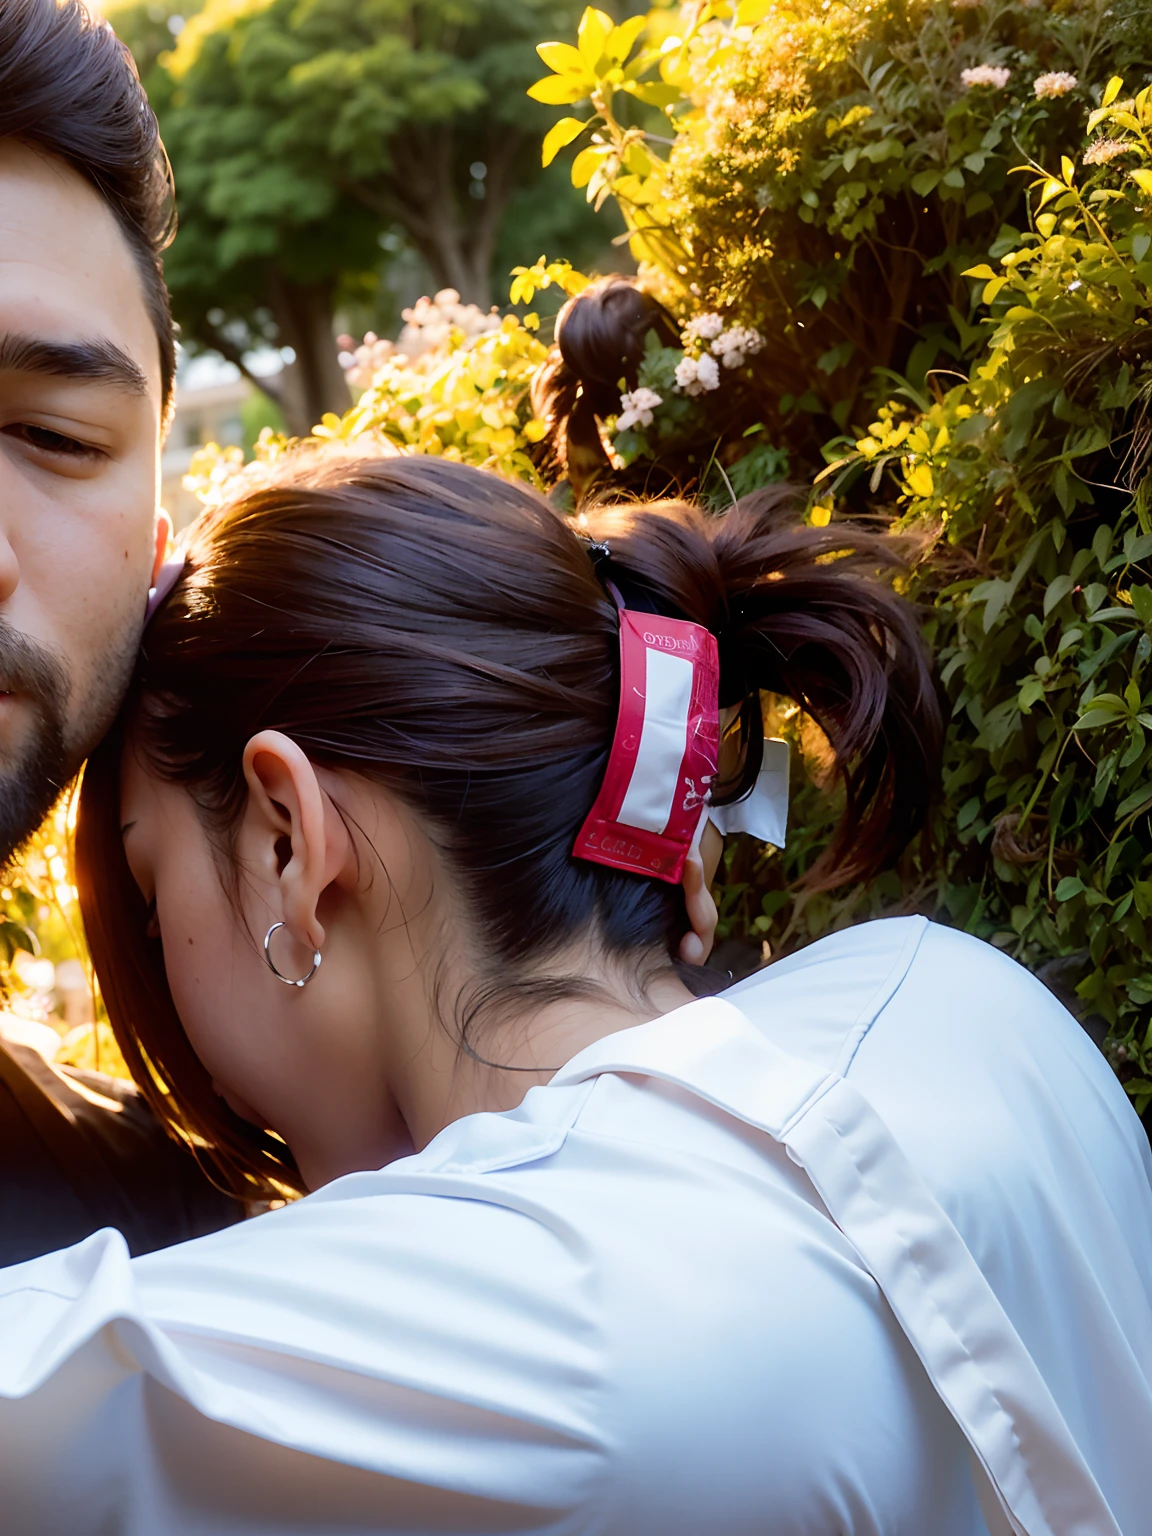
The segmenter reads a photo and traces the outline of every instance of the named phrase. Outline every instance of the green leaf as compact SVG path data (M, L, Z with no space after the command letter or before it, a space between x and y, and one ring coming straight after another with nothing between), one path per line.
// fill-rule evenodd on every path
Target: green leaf
M1123 699L1113 693L1102 693L1095 696L1087 705L1073 726L1074 730L1096 729L1116 722L1130 718L1130 712Z
M1152 195L1152 171L1143 168L1134 170L1129 173L1131 178L1146 195Z
M982 802L980 796L972 796L959 811L956 818L956 823L958 830L966 830L975 820L982 806Z
M1001 614L1011 594L1011 588L1009 583L1005 581L991 581L985 584L990 590L984 609L983 626L985 633L989 632Z
M967 269L963 272L962 276L983 279L986 281L996 278L998 275L988 264L984 263Z
M909 184L913 192L918 196L926 196L933 191L940 182L941 174L938 170L931 169L918 172L910 180Z
M853 355L856 349L854 343L847 341L841 343L822 354L817 361L817 366L821 371L830 376L839 370Z
M1145 783L1128 795L1117 807L1115 819L1119 822L1144 808L1145 804L1152 805L1152 784Z
M546 167L551 164L558 152L572 142L587 126L586 122L573 117L564 117L554 124L544 138L542 149L542 165Z
M1123 87L1123 79L1119 76L1112 76L1106 86L1101 101L1102 106L1107 107L1116 99Z
M1071 591L1075 583L1072 575L1060 575L1050 582L1046 590L1043 605L1043 613L1046 618L1055 606L1065 598Z
M1152 588L1142 584L1133 584L1129 589L1129 594L1132 606L1140 622L1146 625L1152 625Z
M1077 876L1066 876L1060 880L1055 891L1055 897L1058 902L1066 902L1083 893L1086 889L1083 881Z

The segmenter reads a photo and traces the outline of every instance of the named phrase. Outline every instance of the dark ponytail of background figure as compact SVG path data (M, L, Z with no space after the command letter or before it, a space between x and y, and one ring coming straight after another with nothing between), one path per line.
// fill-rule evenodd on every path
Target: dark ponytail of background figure
M554 349L532 382L533 414L549 428L542 445L547 469L567 475L577 500L611 469L597 423L619 412L621 391L635 388L648 332L654 332L662 346L678 345L678 330L670 313L630 278L614 275L598 279L564 305L556 319Z
M171 1132L205 1148L237 1193L274 1193L299 1181L284 1143L238 1120L215 1095L181 1028L167 985L161 940L148 936L148 914L126 863L119 827L120 758L125 743L149 771L189 792L220 855L222 901L235 895L234 835L246 798L242 753L250 737L264 729L282 730L320 767L361 776L402 800L430 831L459 900L479 969L466 995L445 1000L442 1021L463 1047L504 1009L529 1010L544 997L599 995L568 959L581 945L595 944L642 987L673 966L687 923L682 888L572 857L573 844L603 780L619 707L619 620L586 536L609 543L608 568L631 603L708 626L720 642L722 704L737 709L738 752L716 799L738 800L756 776L765 692L791 697L823 727L847 793L840 827L813 877L822 884L868 877L898 853L924 818L938 773L941 719L914 613L882 579L900 553L892 541L847 527L807 527L795 499L778 489L753 495L719 516L679 502L592 508L578 527L527 486L432 457L354 459L332 453L286 455L258 485L193 528L185 573L151 623L119 726L91 758L82 787L77 843L79 900L109 1017L125 1058Z

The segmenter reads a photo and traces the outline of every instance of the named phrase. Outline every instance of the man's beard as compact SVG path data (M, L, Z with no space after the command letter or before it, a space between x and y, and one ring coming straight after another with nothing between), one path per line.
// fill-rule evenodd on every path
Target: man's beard
M4 863L38 828L110 722L127 680L131 656L105 656L92 674L101 680L98 697L90 702L81 720L69 731L68 706L72 691L69 669L57 654L33 642L0 619L0 689L22 697L34 707L35 718L17 759L6 763L0 742L0 864Z

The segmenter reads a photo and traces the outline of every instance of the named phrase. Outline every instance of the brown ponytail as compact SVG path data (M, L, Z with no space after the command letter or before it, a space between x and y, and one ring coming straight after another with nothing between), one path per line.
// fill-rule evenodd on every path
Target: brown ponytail
M556 319L554 350L533 379L531 395L534 415L549 427L542 444L542 458L550 470L567 474L577 500L611 466L600 435L599 422L619 412L621 391L635 388L648 332L655 332L662 345L677 345L679 331L667 310L629 278L614 275L598 279L564 305Z
M123 856L118 813L120 753L125 731L155 774L187 787L230 866L231 837L244 802L243 747L263 728L286 732L319 765L368 777L404 800L435 834L487 964L473 995L457 1000L451 1024L466 1044L468 1023L502 1001L587 992L588 982L559 970L557 958L579 939L593 939L639 979L670 966L687 922L680 888L572 858L572 846L604 775L619 703L618 615L574 526L530 489L465 466L419 457L366 460L294 455L283 459L264 482L194 529L186 572L150 626L120 726L93 756L83 783L76 852L81 906L110 1018L127 1060L172 1132L208 1145L232 1186L248 1193L296 1178L286 1147L236 1120L218 1100L183 1034L167 987L160 944L146 936L146 913ZM616 507L589 514L587 531L611 544L610 565L639 603L710 626L721 642L723 702L739 704L748 752L720 799L737 799L756 771L761 689L791 695L827 732L848 792L844 818L822 878L868 875L897 850L922 819L935 778L941 721L912 613L874 574L895 555L887 540L845 529L805 527L793 503L779 490L759 493L719 517L679 504Z
M775 486L752 493L719 517L682 505L606 508L584 516L590 532L612 549L612 561L649 595L658 611L702 623L719 638L721 707L739 705L740 772L716 794L720 803L737 800L751 788L759 765L763 730L760 693L790 697L817 723L827 737L845 794L844 816L829 847L805 879L808 886L826 887L873 875L899 853L922 824L938 782L943 729L938 698L913 608L876 575L903 562L898 541L845 526L807 527L800 514L802 499L793 487Z

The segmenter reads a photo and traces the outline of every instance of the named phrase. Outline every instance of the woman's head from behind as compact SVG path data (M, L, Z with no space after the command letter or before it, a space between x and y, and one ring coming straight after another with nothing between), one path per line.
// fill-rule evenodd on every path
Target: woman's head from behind
M405 1151L412 1117L412 1065L449 1083L461 1062L503 1055L492 1029L548 1002L595 994L610 981L641 996L671 972L686 920L680 888L573 858L571 849L603 776L618 709L618 615L582 539L539 495L479 471L420 458L359 459L300 457L194 529L184 575L150 626L120 728L92 760L85 778L78 843L84 916L110 1014L131 1065L168 1121L215 1147L229 1176L294 1181L291 1157L257 1125L281 1133L310 1183ZM846 537L803 527L778 499L709 520L689 508L613 508L595 516L591 532L612 542L612 575L653 610L705 624L721 641L721 704L746 706L738 730L757 736L760 688L791 694L818 717L847 768L851 827L833 862L866 870L914 830L931 783L935 710L912 625L896 598L857 569L881 553L879 540L840 560ZM333 1156L310 1144L317 1123L341 1128L346 1147ZM317 949L323 963L303 989L281 984L307 975ZM420 1038L393 1022L436 1019ZM738 764L728 794L751 782Z

